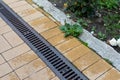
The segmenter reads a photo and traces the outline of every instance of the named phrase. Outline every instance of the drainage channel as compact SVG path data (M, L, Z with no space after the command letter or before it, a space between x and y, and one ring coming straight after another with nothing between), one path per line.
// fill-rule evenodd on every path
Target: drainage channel
M61 54L61 53L50 44L40 35L34 30L23 20L12 10L2 1L0 1L0 15L13 30L23 39L36 54L44 61L47 65L56 75L57 76L62 80L88 80L88 78L73 65L62 55Z

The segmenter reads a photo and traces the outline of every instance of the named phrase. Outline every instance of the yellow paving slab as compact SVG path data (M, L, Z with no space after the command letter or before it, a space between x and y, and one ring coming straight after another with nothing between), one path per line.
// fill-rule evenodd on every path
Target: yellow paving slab
M7 4L13 4L14 2L21 1L19 0L5 0L3 1Z
M83 72L90 80L94 80L98 77L102 75L102 74L106 72L113 67L111 66L103 60L101 60L97 62L96 63L89 67L85 70Z
M88 53L86 52L89 52L91 50L82 44L78 46L79 47L74 48L71 50L65 53L64 56L68 58L71 62L76 61L74 60L78 59Z
M40 17L41 17L45 16L39 12L36 12L28 16L23 17L24 20L28 22L29 21L36 19Z
M81 57L74 62L73 62L76 67L82 71L88 67L93 64L97 61L101 59L100 58L98 55L95 55L97 54L91 51L90 51L88 52L87 53L87 54Z
M57 26L54 22L50 21L51 22L44 23L37 27L32 27L39 33L40 33L53 28Z
M55 46L65 41L69 41L68 40L73 38L74 37L69 37L65 38L64 35L64 33L60 33L62 34L59 34L55 36L52 38L48 39L49 42L54 46Z
M17 14L20 15L22 17L23 17L34 14L38 11L37 10L29 8L30 9L23 10L25 11L21 11Z
M60 32L61 34L61 32L58 27L55 27L55 28L47 30L41 33L42 36L46 39L52 38L53 37L59 34Z
M44 23L46 23L50 21L51 21L48 17L44 16L40 18L38 18L29 22L30 25L34 27L37 27Z
M21 0L16 2L15 2L9 5L11 8L14 8L22 6L27 5L27 2L23 0Z
M17 11L17 13L25 10L30 8L30 9L34 8L32 6L24 4L24 5L17 7L12 8L16 13Z
M55 46L59 51L63 53L67 51L72 49L73 48L78 46L82 44L75 38L73 38L60 44L56 46Z
M120 72L113 68L101 76L97 79L95 80L120 80Z

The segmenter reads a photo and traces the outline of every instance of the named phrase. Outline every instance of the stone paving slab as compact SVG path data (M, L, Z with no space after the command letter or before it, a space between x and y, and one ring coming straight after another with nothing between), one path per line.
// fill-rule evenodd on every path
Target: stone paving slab
M19 79L15 73L13 72L12 72L7 75L1 78L0 79L1 80L19 80Z
M23 54L12 59L7 62L11 65L11 67L14 69L16 69L23 66L24 65L38 58L38 56L31 50Z
M10 45L13 47L17 46L23 43L23 40L20 39L20 37L18 37L16 33L14 31L10 31L12 32L9 32L5 34L3 34L3 35Z
M0 54L5 51L11 48L10 44L8 44L8 43L4 38L4 37L0 35Z
M8 51L2 53L2 54L6 60L9 60L18 56L25 53L26 52L30 50L30 48L26 45L28 44L23 43L25 44L22 44L18 46L8 50Z
M8 64L9 63L3 63L5 64L1 64L0 67L0 77L1 77L11 72L12 70Z
M0 55L0 65L5 62L4 58Z
M37 72L31 76L25 79L26 80L41 80L39 79L44 80L49 80L55 77L55 75L48 67L43 69L42 70Z
M51 16L47 14L43 10L39 10L34 7L33 4L29 4L24 0L4 0L5 3L11 6L12 9L18 14L26 21L27 21L29 25L31 25L33 29L34 29L39 33L49 42L55 47L69 60L81 71L91 80L96 80L94 79L101 80L120 80L120 72L114 68L106 62L98 55L94 52L89 49L89 48L85 46L76 39L72 37L64 38L64 36L62 32L60 31L58 26L61 25L55 22L58 22L53 19L49 17ZM37 57L35 53L17 36L16 38L16 34L10 29L10 32L9 30L5 32L0 35L0 44L2 44L2 47L1 45L0 48L0 64L0 80L11 80L9 79L16 80L18 79L21 80L59 80L59 78L55 76L55 75L46 65L41 59ZM16 43L16 41L12 41L12 40L10 37L15 37L15 38L17 41L17 39L20 40L20 43ZM4 69L7 68L5 72L1 72L2 69ZM20 5L24 5L25 6L14 5L19 3ZM111 76L112 73L114 73L114 76ZM5 22L1 19L0 20L4 22L3 23ZM30 10L30 14L29 16L29 12ZM5 45L5 47L3 47L3 46ZM1 21L0 23L1 25ZM3 44L4 43L5 43L4 45Z

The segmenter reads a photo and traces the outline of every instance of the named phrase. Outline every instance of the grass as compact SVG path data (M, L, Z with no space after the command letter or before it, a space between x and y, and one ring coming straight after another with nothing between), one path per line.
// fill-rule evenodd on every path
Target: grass
M109 59L105 58L103 58L107 63L113 66L113 64Z

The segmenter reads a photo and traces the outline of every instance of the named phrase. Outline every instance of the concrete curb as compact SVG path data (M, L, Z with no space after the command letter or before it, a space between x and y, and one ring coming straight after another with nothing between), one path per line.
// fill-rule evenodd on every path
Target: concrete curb
M120 53L117 52L111 47L105 43L99 40L93 36L92 37L92 33L91 35L87 30L84 30L84 32L79 38L85 42L89 44L87 45L94 50L101 56L104 58L106 58L110 60L116 68L120 71ZM64 24L65 19L67 23L73 24L74 22L72 20L68 19L66 15L61 11L55 7L47 0L34 0L32 1L38 5L38 6L43 7L43 9L51 15L58 21L62 24Z

